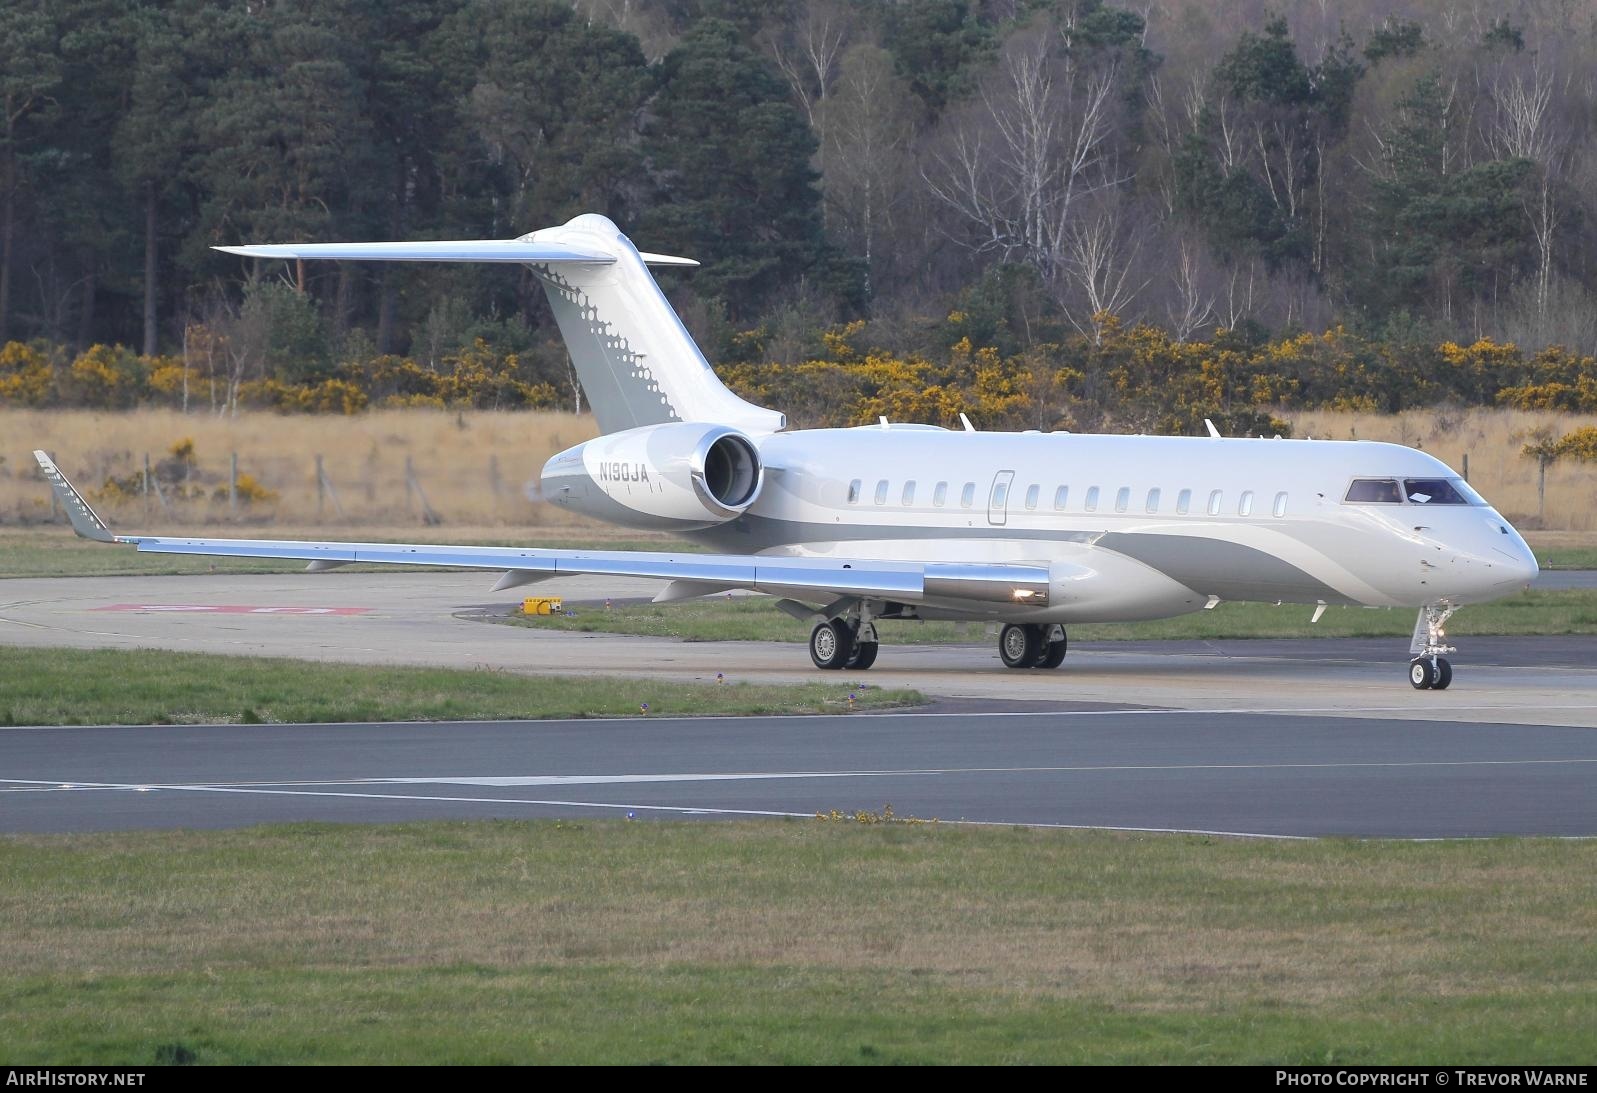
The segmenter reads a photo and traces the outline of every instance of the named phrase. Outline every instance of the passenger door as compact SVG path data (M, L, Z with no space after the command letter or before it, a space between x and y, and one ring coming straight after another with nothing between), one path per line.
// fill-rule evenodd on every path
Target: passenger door
M1002 470L996 474L990 491L988 513L989 524L995 526L1004 526L1007 521L1007 504L1015 473L1011 470Z

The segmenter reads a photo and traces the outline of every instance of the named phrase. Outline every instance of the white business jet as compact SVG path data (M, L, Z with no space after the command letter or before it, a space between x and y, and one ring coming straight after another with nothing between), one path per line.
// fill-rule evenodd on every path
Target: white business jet
M44 453L34 453L81 535L154 553L299 559L315 572L357 562L502 570L496 591L572 573L667 580L656 600L675 601L743 588L778 597L777 607L813 624L808 651L820 669L866 669L877 659L879 626L892 620L996 620L1001 661L1011 669L1055 668L1065 659L1067 624L1171 617L1233 600L1311 605L1317 621L1328 604L1419 608L1409 667L1413 687L1442 690L1452 679L1443 624L1460 605L1492 600L1525 588L1539 571L1532 553L1515 529L1447 465L1420 451L1385 443L1226 438L1137 436L986 432L887 422L859 428L786 431L784 414L750 404L722 386L646 268L697 263L638 251L608 218L591 214L513 240L240 246L220 250L258 258L521 263L539 276L603 435L555 456L542 468L542 495L553 503L626 527L667 530L717 553L634 552L222 539L112 534Z

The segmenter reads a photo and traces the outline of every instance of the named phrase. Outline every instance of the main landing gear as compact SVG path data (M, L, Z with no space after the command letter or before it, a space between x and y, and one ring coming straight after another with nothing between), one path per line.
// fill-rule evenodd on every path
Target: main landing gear
M1000 657L1005 666L1012 669L1026 669L1033 668L1054 669L1061 665L1067 653L1067 638L1063 626L1042 624L1006 624L1000 632L998 644Z
M875 620L913 618L901 606L893 603L841 601L823 612L829 616L834 609L843 613L814 622L809 639L809 652L815 667L825 670L866 670L874 664L879 649ZM1015 669L1054 669L1062 664L1067 652L1067 640L1064 628L1056 624L1008 624L1001 629L998 643L1001 659L1007 667ZM816 618L817 613L789 601L783 609L799 617Z
M869 622L852 622L844 616L816 624L810 636L809 649L813 662L818 668L828 670L845 669L864 670L870 668L876 660L878 649L874 625Z
M1411 654L1416 654L1409 667L1409 680L1415 689L1445 690L1452 681L1452 665L1442 654L1457 652L1456 648L1445 643L1444 623L1458 609L1451 604L1441 603L1426 606L1420 609L1411 646Z

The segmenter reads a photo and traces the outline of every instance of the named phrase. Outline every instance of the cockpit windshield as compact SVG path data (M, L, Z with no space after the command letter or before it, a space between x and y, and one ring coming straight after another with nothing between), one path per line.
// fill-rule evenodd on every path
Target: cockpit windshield
M1434 479L1405 479L1404 484L1406 496L1410 503L1432 505L1466 505L1472 502L1460 487L1469 488L1460 480Z
M1396 479L1357 479L1352 482L1344 500L1349 503L1376 503L1399 504L1403 499Z
M1375 504L1400 504L1405 502L1420 505L1485 505L1486 501L1462 479L1418 478L1399 480L1392 478L1355 479L1350 485L1344 499L1346 503Z

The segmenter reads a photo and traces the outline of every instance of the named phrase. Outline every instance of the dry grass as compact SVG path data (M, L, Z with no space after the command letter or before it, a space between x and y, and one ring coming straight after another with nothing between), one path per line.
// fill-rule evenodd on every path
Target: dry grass
M226 491L230 453L238 453L240 471L279 495L277 501L242 507L242 522L300 526L381 525L414 527L420 520L420 504L408 494L404 467L409 456L429 505L447 524L497 527L576 523L569 513L527 499L548 456L597 434L592 417L550 412L378 411L353 417L301 416L249 413L231 419L165 410L126 412L0 410L0 523L37 522L50 516L50 497L29 453L37 447L50 451L80 488L96 491L110 476L125 477L142 471L145 455L159 462L178 441L192 438L197 456L196 480L212 492L220 487L224 500L180 503L164 514L154 499L104 504L109 516L125 524L144 523L178 527L230 521ZM319 513L314 460L319 453L343 507L342 519L329 498Z
M821 824L455 825L9 839L0 848L17 882L0 909L8 971L15 976L127 975L193 967L444 967L465 964L502 968L621 963L640 970L702 965L914 970L937 981L1012 996L1070 997L1151 1012L1248 1004L1340 1007L1373 996L1448 998L1550 991L1589 1001L1591 844L1553 842L1264 845L1004 830L850 830Z
M1490 409L1433 409L1393 415L1319 411L1285 413L1297 436L1387 441L1422 448L1461 472L1467 454L1471 484L1519 527L1554 531L1587 532L1597 530L1597 466L1569 461L1558 462L1547 471L1545 518L1538 520L1537 462L1520 454L1525 435L1542 426L1559 436L1582 426L1597 425L1597 416ZM1589 546L1589 540L1555 542L1538 538L1537 546Z
M451 529L478 528L488 538L504 527L594 526L549 505L529 503L527 492L548 456L597 433L591 417L551 412L379 411L351 418L250 413L231 419L163 410L128 412L0 410L0 524L39 522L50 515L49 493L34 469L30 453L36 446L51 450L81 487L96 489L110 476L127 477L142 468L145 454L158 461L176 441L194 439L201 481L212 490L225 485L230 453L238 452L241 468L280 498L242 511L241 523L273 523L275 531L346 526L412 529L420 522L419 505L406 495L405 460L410 456L429 503ZM1396 415L1308 412L1289 415L1298 436L1386 440L1422 447L1460 470L1467 452L1472 483L1520 526L1578 533L1597 532L1597 466L1559 462L1548 472L1546 518L1537 521L1536 462L1519 454L1524 434L1543 425L1561 434L1597 422L1597 417L1496 410L1426 410ZM230 521L226 500L183 503L168 517L151 499L147 520L143 500L105 507L123 525L178 527ZM319 514L313 459L320 453L344 508L342 519L328 500ZM1588 545L1588 540L1537 545Z

